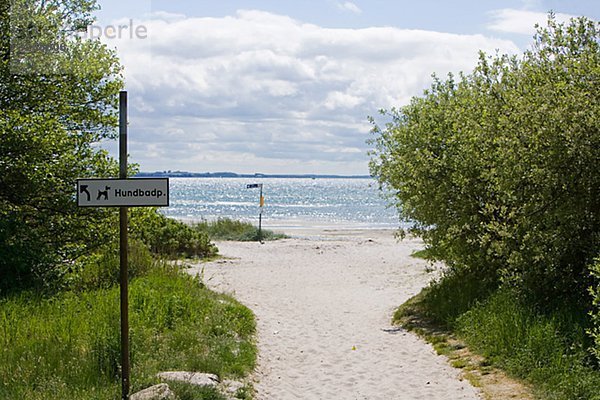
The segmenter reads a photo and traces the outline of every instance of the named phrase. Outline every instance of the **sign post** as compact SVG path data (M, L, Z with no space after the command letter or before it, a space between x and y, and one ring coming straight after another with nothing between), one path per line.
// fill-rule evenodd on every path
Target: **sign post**
M120 302L121 324L121 355L122 377L122 400L129 400L130 382L129 339L128 289L128 206L122 206L119 213L120 235ZM127 179L128 161L127 157L128 111L128 97L126 91L121 91L119 97L119 164L120 168L119 179Z
M262 223L262 213L264 204L263 189L263 184L261 183L259 184L247 184L246 187L247 189L256 188L260 188L259 207L259 229L258 234L259 240L262 244L262 231L261 227Z
M127 114L128 108L126 91L120 91L119 99L119 179L77 179L77 203L79 207L119 207L120 249L120 274L121 356L122 400L129 400L130 384L129 331L128 295L128 207L148 206L155 207L169 205L169 178L153 179L128 179L127 140L128 122Z

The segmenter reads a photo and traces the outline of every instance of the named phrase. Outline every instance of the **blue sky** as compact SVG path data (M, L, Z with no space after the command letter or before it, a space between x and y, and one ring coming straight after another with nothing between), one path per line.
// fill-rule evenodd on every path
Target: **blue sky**
M476 63L478 51L520 54L530 45L536 22L543 23L549 10L556 12L559 20L582 15L596 20L600 18L600 4L597 0L421 1L366 0L242 1L198 1L100 0L97 25L104 28L128 24L135 29L141 27L148 35L101 38L109 47L116 48L123 64L126 87L130 94L130 155L144 170L233 171L239 172L368 174L369 126L367 116L376 114L378 109L402 106L429 86L432 72L444 77L449 72L470 71Z

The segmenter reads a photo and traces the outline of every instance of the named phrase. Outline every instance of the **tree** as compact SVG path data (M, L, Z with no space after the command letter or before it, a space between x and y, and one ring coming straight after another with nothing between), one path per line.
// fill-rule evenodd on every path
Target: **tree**
M492 282L498 281L520 288L523 295L531 296L539 304L547 304L574 297L585 302L589 280L588 266L600 250L600 85L600 31L598 23L582 18L572 20L568 25L558 24L551 14L546 27L538 29L533 48L520 58L504 56L489 57L481 53L479 64L471 74L434 81L432 87L405 107L384 113L392 120L382 128L375 123L371 171L381 184L393 190L402 218L415 224L414 230L424 238L436 256L454 268L469 270Z
M76 178L96 176L116 176L116 163L106 152L98 149L95 143L115 136L117 95L122 86L121 69L116 54L97 41L83 40L72 34L92 22L91 13L97 8L94 0L11 0L0 5L0 290L16 286L28 286L42 282L48 285L58 282L61 275L71 268L78 257L105 243L111 232L113 212L99 209L78 210L74 200Z

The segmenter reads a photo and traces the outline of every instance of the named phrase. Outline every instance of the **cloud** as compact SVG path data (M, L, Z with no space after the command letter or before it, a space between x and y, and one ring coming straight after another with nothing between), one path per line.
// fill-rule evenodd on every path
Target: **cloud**
M344 2L338 2L337 4L338 8L344 11L348 11L356 14L360 14L363 12L362 11L355 3L348 1Z
M536 31L535 25L545 26L548 18L548 13L524 10L508 9L501 9L490 12L492 20L487 26L488 29L495 31L507 33L514 33L528 35L533 35ZM558 22L566 22L575 16L567 14L557 13L556 18Z
M432 72L444 77L449 72L470 71L476 63L479 49L492 53L496 50L512 54L520 52L512 42L475 35L461 35L386 27L359 29L330 29L292 19L286 16L253 10L240 10L234 15L221 18L193 18L160 14L136 23L147 27L149 38L145 40L122 40L115 42L125 70L126 86L130 93L130 132L132 157L146 170L162 169L202 171L215 170L231 170L243 172L367 173L369 126L366 117L377 113L377 109L403 105L430 85Z

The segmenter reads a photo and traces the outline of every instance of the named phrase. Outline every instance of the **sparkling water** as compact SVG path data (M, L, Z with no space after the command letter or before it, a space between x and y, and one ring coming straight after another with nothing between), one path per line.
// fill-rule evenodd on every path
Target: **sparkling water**
M229 218L257 223L260 210L259 204L260 188L245 188L250 184L262 184L265 203L262 212L263 226L283 229L287 228L316 226L321 227L370 228L395 228L399 226L397 211L392 207L388 207L388 201L382 195L378 188L377 182L372 179L284 178L170 178L170 207L162 210L165 215L180 219L196 221Z

